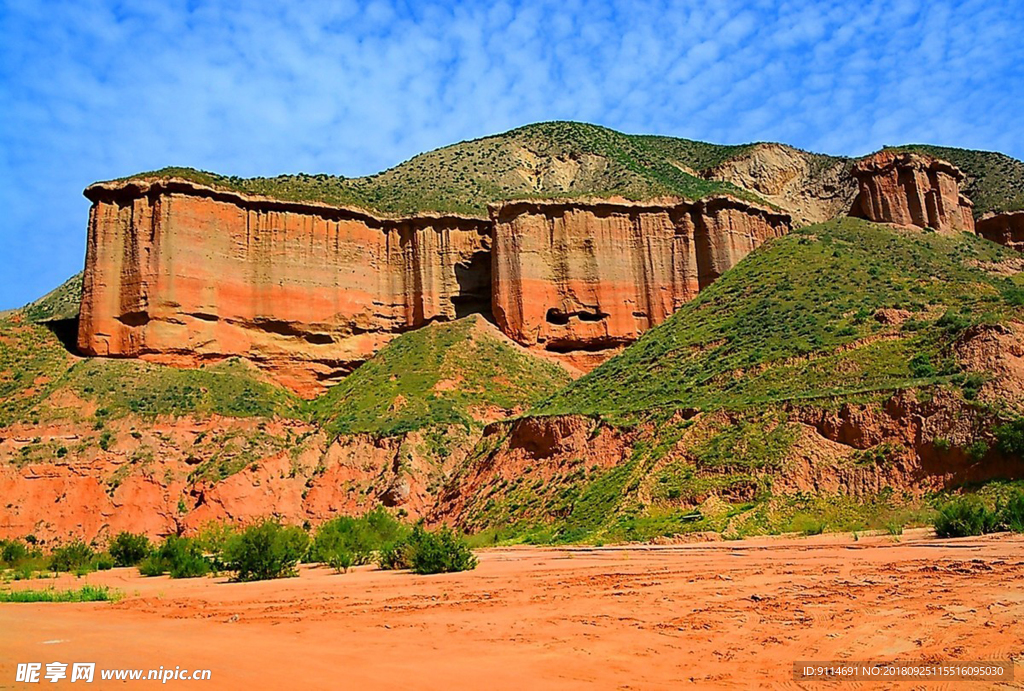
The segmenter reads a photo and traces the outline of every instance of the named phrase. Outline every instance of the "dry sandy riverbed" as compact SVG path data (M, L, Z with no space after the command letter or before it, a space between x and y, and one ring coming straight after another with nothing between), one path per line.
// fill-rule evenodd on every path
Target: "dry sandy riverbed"
M475 572L427 577L362 568L341 576L325 568L303 568L299 578L240 585L217 579L142 578L132 568L58 580L58 587L105 583L127 594L118 604L0 604L0 688L16 688L14 666L19 661L93 661L100 667L187 667L212 669L212 683L169 682L167 686L203 686L228 689L414 688L437 689L650 688L709 687L879 688L879 684L793 682L792 662L805 659L1016 660L1014 687L1024 687L1024 536L1007 535L939 541L915 530L896 543L887 537L825 536L679 545L560 549L530 547L483 550ZM892 688L970 688L963 682L917 684L902 681ZM50 581L15 582L14 587L42 587ZM156 686L155 682L121 683L119 687ZM27 688L60 688L46 681Z

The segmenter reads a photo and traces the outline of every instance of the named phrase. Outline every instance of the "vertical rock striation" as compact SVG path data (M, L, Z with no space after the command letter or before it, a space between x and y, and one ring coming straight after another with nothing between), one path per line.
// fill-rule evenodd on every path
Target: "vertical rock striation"
M766 239L784 234L791 228L789 216L727 197L714 197L695 202L675 199L642 203L606 200L582 201L513 201L490 206L494 226L493 308L497 326L519 344L554 352L580 369L590 369L667 317Z
M974 231L973 203L960 192L960 185L965 175L955 166L947 162L924 154L884 150L857 162L853 169L853 174L859 185L859 191L849 215L876 222L931 228L940 232Z
M986 239L1019 251L1024 251L1024 210L1019 210L999 213L988 214L979 219L976 224L976 232Z
M135 181L96 184L85 191L92 203L78 342L80 350L88 355L136 357L183 365L232 356L247 357L302 395L314 395L383 346L395 334L435 320L453 319L486 308L490 301L489 221L453 215L421 215L395 219L379 218L363 210L284 201L217 190L179 179Z

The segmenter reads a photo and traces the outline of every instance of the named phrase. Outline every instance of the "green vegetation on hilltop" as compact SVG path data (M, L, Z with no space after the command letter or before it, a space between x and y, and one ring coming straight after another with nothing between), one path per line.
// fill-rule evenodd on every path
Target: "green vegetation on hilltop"
M38 299L23 307L20 311L30 320L36 322L76 319L79 314L82 290L83 273L80 272L71 277L60 286Z
M974 204L975 219L987 213L1024 209L1024 163L1002 153L927 145L906 145L892 148L905 151L919 151L953 163L963 171L967 177L961 190Z
M726 183L700 178L680 166L696 171L709 162L717 162L743 149L672 138L624 134L601 126L572 122L546 122L521 127L499 135L459 143L421 154L387 171L361 178L316 174L283 175L271 178L243 178L174 167L133 175L126 179L181 177L205 185L288 200L358 206L386 213L405 214L426 210L485 215L487 203L516 198L559 198L620 196L637 200L670 195L695 199L719 192L758 202L757 196Z
M579 413L629 420L654 410L740 408L790 400L847 396L928 384L959 381L963 378L948 346L959 333L973 324L998 321L1021 312L1023 282L1019 273L1008 277L984 270L984 265L1017 257L1015 253L971 235L949 236L917 231L898 231L855 219L842 219L806 228L762 246L667 320L620 354L539 405L535 412L544 414ZM889 325L875 316L882 308L909 312L902 326Z
M525 352L506 339L479 316L473 316L449 323L436 323L398 337L350 375L310 404L313 417L334 434L368 432L383 435L393 435L433 425L473 425L473 409L493 407L508 411L528 406L567 383L569 375L559 366Z

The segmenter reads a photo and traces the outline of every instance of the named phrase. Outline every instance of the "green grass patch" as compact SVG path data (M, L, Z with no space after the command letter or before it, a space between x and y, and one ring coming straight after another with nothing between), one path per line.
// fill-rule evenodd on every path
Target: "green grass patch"
M86 585L78 589L59 590L52 588L37 590L0 590L0 603L78 602L117 601L123 596L120 592L104 586L96 586Z

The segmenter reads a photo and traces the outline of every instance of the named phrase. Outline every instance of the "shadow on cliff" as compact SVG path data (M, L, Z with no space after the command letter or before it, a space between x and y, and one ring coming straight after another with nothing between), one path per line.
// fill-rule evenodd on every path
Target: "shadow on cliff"
M65 349L72 355L81 356L77 346L77 340L79 321L77 316L73 318L46 320L39 323L51 331Z

